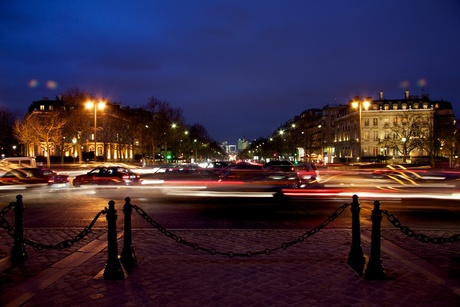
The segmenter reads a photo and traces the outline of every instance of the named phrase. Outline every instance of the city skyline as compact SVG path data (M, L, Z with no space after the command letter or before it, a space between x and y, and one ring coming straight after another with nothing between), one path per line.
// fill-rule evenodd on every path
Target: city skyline
M155 97L183 110L187 124L201 123L215 141L236 144L239 138L267 137L279 125L308 109L346 103L355 96L370 96L376 100L381 90L388 99L403 99L406 90L415 95L429 94L431 99L451 101L458 116L460 65L457 55L460 51L460 4L454 1L379 1L368 3L364 1L308 3L297 1L286 4L276 1L235 1L227 2L201 1L197 2L177 1L165 3L153 1L113 1L109 7L102 1L67 3L57 1L6 1L1 4L2 46L0 50L0 66L3 72L0 83L0 106L25 114L28 106L43 97L51 99L70 88L76 87L125 106L138 107L145 105L150 97Z

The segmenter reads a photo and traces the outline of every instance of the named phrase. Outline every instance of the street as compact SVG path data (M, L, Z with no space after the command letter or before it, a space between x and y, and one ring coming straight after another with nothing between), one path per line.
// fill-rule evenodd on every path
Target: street
M413 228L456 229L460 218L460 202L456 196L456 181L442 185L430 182L415 186L401 185L396 186L386 181L359 176L335 176L327 176L322 186L314 189L284 189L281 193L265 188L250 189L232 185L218 186L202 182L191 185L184 182L171 182L158 185L148 185L128 187L98 186L52 190L45 187L16 190L1 190L0 201L2 208L14 200L18 194L22 194L25 207L24 216L25 227L73 227L82 228L88 226L96 214L108 206L109 200L114 200L118 211L118 225L122 228L123 218L122 208L126 197L130 198L132 204L141 208L153 219L164 227L178 229L188 228L193 229L309 229L323 223L332 213L343 205L352 201L352 195L357 193L361 206L361 226L369 228L371 211L375 200L380 200L382 210L386 210L400 219L403 224ZM349 206L343 214L328 225L329 228L351 228ZM132 219L133 228L147 228L151 226L134 211ZM101 216L94 227L106 227L105 217ZM385 218L382 223L382 228L394 227ZM11 211L7 219L14 217ZM426 195L427 190L431 198Z

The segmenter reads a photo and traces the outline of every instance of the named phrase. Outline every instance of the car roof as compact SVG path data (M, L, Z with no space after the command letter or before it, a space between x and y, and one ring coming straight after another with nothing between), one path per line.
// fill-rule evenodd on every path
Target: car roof
M273 160L268 162L263 165L264 167L271 166L293 166L293 163L289 161L285 160L277 161L279 160Z

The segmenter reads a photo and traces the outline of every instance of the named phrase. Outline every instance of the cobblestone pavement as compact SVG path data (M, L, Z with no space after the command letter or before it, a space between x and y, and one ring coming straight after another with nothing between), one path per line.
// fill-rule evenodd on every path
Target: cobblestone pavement
M406 237L399 231L392 229L382 229L382 261L385 268L386 281L366 281L348 265L346 259L350 250L351 229L325 229L297 244L265 255L246 257L230 257L210 254L178 243L155 229L133 229L133 245L138 263L124 281L109 281L99 277L107 262L106 233L105 229L93 229L93 233L76 244L64 250L36 250L26 245L29 259L21 265L8 267L8 260L2 262L0 302L1 306L134 306L438 306L460 306L460 265L458 261L459 243L449 243L437 245L422 243ZM222 252L244 253L278 247L302 235L306 230L171 230L177 235L200 246ZM81 230L71 229L25 229L25 237L49 244L74 237ZM0 257L8 257L14 242L5 231L0 231ZM370 231L362 230L362 246L365 256L370 254ZM441 233L427 229L424 234L436 236L448 236L459 233L460 229ZM118 248L120 254L123 241L120 233Z

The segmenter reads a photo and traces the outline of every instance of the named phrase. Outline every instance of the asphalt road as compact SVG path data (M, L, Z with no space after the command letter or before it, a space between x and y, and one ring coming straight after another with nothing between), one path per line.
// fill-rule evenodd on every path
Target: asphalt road
M274 197L272 191L238 192L233 189L210 191L188 186L181 187L157 188L147 187L92 187L80 189L71 188L63 190L51 191L46 188L41 188L13 191L3 191L0 195L0 203L2 208L15 199L16 194L21 194L25 205L24 218L25 227L73 227L82 228L89 225L97 213L107 207L109 200L114 200L119 217L118 222L120 228L123 224L123 206L126 197L131 197L131 203L139 207L154 220L165 228L218 229L309 229L320 225L345 204L352 201L351 196L355 193L360 197L361 209L361 227L371 227L370 217L374 201L379 199L382 210L387 210L398 218L403 224L413 228L443 229L458 228L460 217L460 201L453 199L430 199L417 196L409 198L387 193L371 194L351 189L346 193L332 195L313 193L283 197ZM348 206L339 217L329 223L328 228L351 228L351 214ZM132 225L136 228L153 227L135 211L132 217ZM94 227L106 227L105 217L101 216ZM382 223L382 227L393 227L385 218ZM7 216L10 221L13 216L13 212L9 212Z

